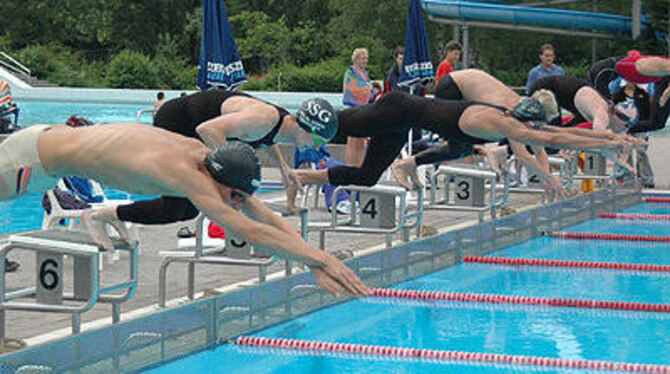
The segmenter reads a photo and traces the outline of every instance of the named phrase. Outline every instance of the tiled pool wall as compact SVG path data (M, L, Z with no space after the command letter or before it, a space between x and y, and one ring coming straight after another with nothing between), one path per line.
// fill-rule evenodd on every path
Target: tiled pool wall
M214 346L220 342L238 335L255 331L345 300L337 300L317 287L310 273L305 272L250 288L211 298L201 300L112 326L83 333L69 338L37 346L0 357L0 373L13 373L21 367L37 369L42 372L89 373L134 372L150 366L155 366ZM492 221L411 242L347 261L361 276L369 287L385 287L439 270L459 262L464 255L482 255L524 241L545 231L557 230L595 217L600 210L615 211L642 201L640 190L604 190L580 196L558 203L542 206Z

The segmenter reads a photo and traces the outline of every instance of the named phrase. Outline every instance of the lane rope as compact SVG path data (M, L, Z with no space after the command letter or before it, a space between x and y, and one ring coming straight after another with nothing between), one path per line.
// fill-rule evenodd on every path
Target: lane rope
M644 200L645 202L658 203L670 203L670 198L668 197L645 197Z
M590 360L555 358L547 357L459 351L437 350L386 346L344 343L278 338L240 336L231 342L239 346L293 350L309 352L322 352L380 356L410 359L420 359L446 361L516 365L570 369L600 370L639 373L670 373L670 366L662 365Z
M659 312L666 313L670 312L670 304L612 301L581 299L572 299L508 295L468 293L433 291L397 289L379 288L371 288L371 297L394 298L418 300L453 301L479 303L519 304L528 305L538 305L560 307L637 311L650 312Z
M592 233L582 232L549 232L548 235L558 238L569 239L589 239L606 240L629 241L654 242L670 242L670 236L639 235L629 234Z
M653 220L670 220L670 215L666 214L645 214L623 213L599 213L600 218L623 219L630 219Z
M607 269L633 271L662 272L670 272L670 265L644 264L622 263L598 262L563 260L535 259L525 258L514 258L467 255L463 257L463 262L470 263L478 263L487 264L506 265L556 267L579 268Z

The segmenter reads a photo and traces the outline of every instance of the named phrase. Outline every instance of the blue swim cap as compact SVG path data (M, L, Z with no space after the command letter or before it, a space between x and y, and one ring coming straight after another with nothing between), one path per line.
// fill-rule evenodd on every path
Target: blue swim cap
M209 153L205 160L205 166L215 180L219 183L231 188L243 191L250 195L254 193L261 183L261 166L259 160L252 147L245 143L237 141L228 141Z
M546 113L543 106L538 100L528 97L523 97L513 108L511 112L514 117L519 120L523 122L530 121L546 121Z
M313 98L303 102L296 114L296 118L299 126L309 132L313 131L318 135L322 137L327 141L331 140L336 134L338 127L338 121L337 114L331 104L327 101L321 98Z

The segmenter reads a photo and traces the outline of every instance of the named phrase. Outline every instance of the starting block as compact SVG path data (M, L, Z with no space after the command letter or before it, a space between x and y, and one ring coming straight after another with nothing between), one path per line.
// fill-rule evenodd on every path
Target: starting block
M509 197L509 180L507 177L502 188L502 194L498 194L497 174L492 171L459 166L441 165L431 176L431 187L430 199L427 209L436 209L479 212L479 222L483 221L485 212L490 211L491 217L496 218L496 209L507 204ZM438 198L438 185L441 179L445 180L442 199ZM491 196L486 199L487 187ZM452 185L454 191L452 197L451 195Z
M10 236L0 249L0 260L2 264L11 250L27 250L36 252L36 281L35 286L8 292L4 265L0 265L2 280L0 287L0 338L5 338L5 310L16 310L42 312L67 313L72 315L72 334L79 333L81 324L81 314L93 308L98 301L112 304L112 319L114 324L120 321L120 305L134 296L137 286L138 244L129 245L119 240L112 240L116 249L129 251L130 255L128 279L119 283L102 287L100 283L98 262L100 250L85 232L67 230L51 229ZM64 293L64 256L71 257L73 262L73 293ZM34 298L33 303L14 301L20 298Z
M334 204L340 190L350 190L351 207L356 207L355 199L357 194L359 195L360 209L352 208L349 217L345 219L339 219L336 209L332 209L330 222L309 222L309 230L320 232L320 248L325 250L325 232L341 232L367 234L386 234L386 246L390 247L392 243L392 234L402 230L404 242L409 240L409 231L413 228L417 228L417 236L423 217L423 192L418 190L418 210L413 213L408 213L407 198L408 191L401 187L384 185L376 185L371 187L359 186L338 186L332 196Z
M158 252L164 258L159 269L159 307L165 307L167 294L167 270L170 264L177 262L188 264L187 277L187 297L193 301L195 297L195 264L232 265L258 267L260 282L264 282L266 278L266 268L279 260L278 256L265 255L263 248L257 248L248 244L243 238L226 228L226 236L225 241L218 239L209 241L201 235L197 235L193 244L187 247L176 250ZM299 213L301 222L301 234L303 238L307 238L308 209L302 209ZM293 212L288 211L283 205L267 203L267 206L277 214L284 216L293 215ZM196 233L206 233L205 216L200 214L196 220ZM290 262L286 261L286 274L290 275L292 270Z
M573 157L570 167L573 173L573 179L578 180L589 180L598 181L610 185L614 185L614 176L607 173L607 160L601 154L592 152L584 152L583 161L583 167L580 174L579 161L580 157Z

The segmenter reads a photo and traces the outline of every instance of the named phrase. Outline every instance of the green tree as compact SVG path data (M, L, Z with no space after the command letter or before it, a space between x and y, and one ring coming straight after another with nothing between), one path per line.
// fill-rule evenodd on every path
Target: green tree
M113 88L154 88L158 86L159 80L157 70L148 57L138 52L130 50L124 50L114 57L110 63L106 75L109 86Z

